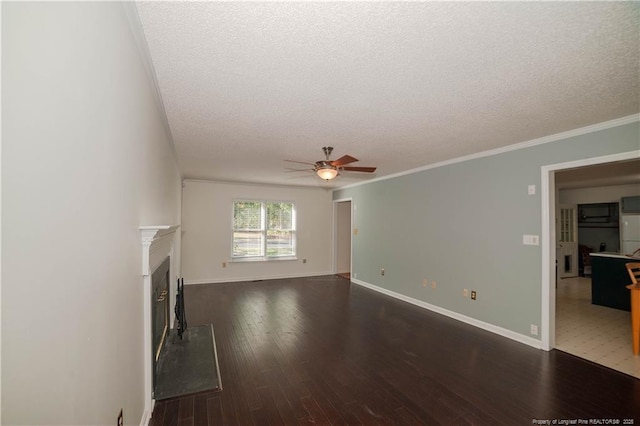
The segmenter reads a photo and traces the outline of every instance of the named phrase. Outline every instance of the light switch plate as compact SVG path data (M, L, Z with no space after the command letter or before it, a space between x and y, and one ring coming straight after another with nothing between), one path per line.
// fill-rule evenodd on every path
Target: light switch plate
M529 185L528 188L528 195L535 195L536 191L536 185Z
M523 244L526 245L531 245L538 246L539 244L539 236L537 235L523 235Z

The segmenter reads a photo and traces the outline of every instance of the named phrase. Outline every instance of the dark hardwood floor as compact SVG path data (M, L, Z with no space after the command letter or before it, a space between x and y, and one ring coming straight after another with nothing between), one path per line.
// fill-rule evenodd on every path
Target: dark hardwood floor
M570 420L592 422L586 424L640 424L640 380L559 351L541 351L352 284L343 277L320 277L186 286L186 310L190 327L213 322L215 332L223 390L217 393L205 393L156 403L150 425L171 425L364 424L531 425L536 420ZM596 423L613 419L619 423Z

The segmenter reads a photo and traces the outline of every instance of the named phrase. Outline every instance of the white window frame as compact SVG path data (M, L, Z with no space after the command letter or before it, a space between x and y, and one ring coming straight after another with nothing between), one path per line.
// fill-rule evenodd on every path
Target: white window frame
M274 200L258 199L242 198L233 200L231 208L231 237L230 256L231 262L244 262L267 261L297 260L297 208L295 202L286 200ZM235 240L234 235L236 230L234 225L235 205L239 202L248 202L261 203L261 230L258 232L262 232L262 251L263 255L253 256L240 256L234 255L234 248ZM278 256L268 255L268 236L267 205L271 203L286 203L292 205L292 217L293 251L293 255Z

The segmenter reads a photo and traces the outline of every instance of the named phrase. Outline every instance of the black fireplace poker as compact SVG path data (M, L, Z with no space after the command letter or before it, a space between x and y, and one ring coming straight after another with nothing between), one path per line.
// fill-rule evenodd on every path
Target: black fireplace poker
M174 310L176 318L176 327L178 335L182 341L183 334L186 330L188 325L187 325L184 302L184 279L180 277L177 281L177 289L176 302Z

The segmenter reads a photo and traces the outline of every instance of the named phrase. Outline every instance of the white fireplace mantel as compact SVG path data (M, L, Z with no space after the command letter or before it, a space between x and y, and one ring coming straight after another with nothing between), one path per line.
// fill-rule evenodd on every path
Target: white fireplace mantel
M142 273L144 276L149 275L159 266L166 256L170 253L173 240L173 235L179 227L179 225L162 225L158 226L140 226L141 237L142 241Z
M162 225L152 226L140 226L140 230L142 246L143 310L144 319L143 323L144 335L144 375L145 379L144 390L145 411L142 423L146 425L150 419L154 404L153 395L153 364L152 360L153 354L152 350L151 301L151 275L167 256L171 256L170 277L176 277L176 270L173 253L175 236L176 232L180 225ZM173 320L172 314L170 324ZM171 281L169 284L171 289Z

